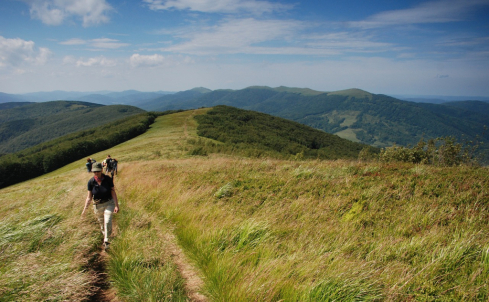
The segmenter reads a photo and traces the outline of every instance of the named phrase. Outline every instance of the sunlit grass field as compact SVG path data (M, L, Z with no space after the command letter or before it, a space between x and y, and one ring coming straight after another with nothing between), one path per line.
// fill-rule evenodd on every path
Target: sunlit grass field
M207 109L161 116L147 133L92 157L100 161L108 154L119 160L119 173L115 179L121 210L115 217L115 234L112 246L104 258L110 284L119 301L184 301L189 300L184 278L174 262L169 240L173 236L203 281L200 291L210 301L489 301L489 172L487 168L452 167L444 168L420 165L349 161L295 161L213 154L206 156L191 156L197 126L193 116ZM82 220L80 216L86 194L86 184L91 175L84 171L84 158L42 177L0 190L0 301L81 301L87 299L97 283L93 263L101 252L101 235L92 212Z

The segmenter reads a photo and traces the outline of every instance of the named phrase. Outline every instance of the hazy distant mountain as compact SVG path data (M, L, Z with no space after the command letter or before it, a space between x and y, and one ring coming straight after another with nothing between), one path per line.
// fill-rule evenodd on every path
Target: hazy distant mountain
M74 101L55 101L49 102L35 103L15 108L0 110L0 153L12 153L67 134L99 126L125 117L144 112L144 110L132 106L120 105L105 106L97 104Z
M166 94L170 94L174 92L159 91L155 92L142 92L134 90L126 90L128 91L116 92L107 91L87 92L76 92L62 91L42 92L30 93L19 95L13 95L25 101L39 102L54 101L58 100L81 101L89 102L107 105L118 104L124 104L131 105L136 102L143 100L149 100Z
M26 102L26 99L23 98L17 95L9 94L0 92L0 104L2 103L19 102Z
M460 101L478 101L489 102L489 97L475 96L450 96L428 95L390 95L393 97L397 98L401 100L416 102L421 103L432 103L439 104L447 102Z
M172 94L167 94L151 100L142 100L131 104L148 111L163 111L167 110L180 109L184 107L189 108L188 102L196 99L212 91L206 88L199 87L186 91L179 92Z

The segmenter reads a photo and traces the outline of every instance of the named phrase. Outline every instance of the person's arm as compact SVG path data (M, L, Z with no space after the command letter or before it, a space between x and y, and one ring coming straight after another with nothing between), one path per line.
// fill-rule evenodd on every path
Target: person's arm
M119 211L119 207L116 191L115 192L115 187L112 187L111 191L112 199L114 200L115 204L114 213L117 213Z
M93 196L92 192L90 191L88 191L87 197L85 203L84 208L81 215L83 216L86 210L90 204L92 200Z

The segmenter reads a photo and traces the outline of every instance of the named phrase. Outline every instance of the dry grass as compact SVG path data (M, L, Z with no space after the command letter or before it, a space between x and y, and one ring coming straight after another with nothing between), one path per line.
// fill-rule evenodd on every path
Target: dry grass
M205 283L203 291L211 301L408 301L485 301L489 299L488 168L444 168L399 164L364 163L349 161L290 161L267 159L248 159L217 155L189 156L188 140L195 137L195 123L191 117L196 112L185 112L160 118L148 133L93 157L100 160L108 153L120 160L120 172L115 181L120 199L122 213L116 216L118 231L110 257L113 268L125 262L116 257L125 256L140 267L165 269L164 278L172 277L176 286L181 282L171 265L162 233L173 233ZM19 275L18 280L35 279L41 260L53 263L48 284L33 282L23 287L22 292L41 287L50 292L35 297L79 297L89 290L91 274L84 270L97 243L96 225L89 218L81 222L78 218L85 195L86 175L82 159L58 171L32 181L1 190L2 230L15 231L23 222L47 215L57 216L55 226L42 225L41 242L62 240L63 244L51 244L26 252L33 241L2 235L2 251L0 285L3 294L8 293L13 297L25 297L14 291L16 285L3 276ZM75 281L69 293L57 293L54 289L65 279ZM149 281L140 284L133 292L144 291ZM25 265L16 265L18 259L24 259ZM168 302L180 299L169 297Z

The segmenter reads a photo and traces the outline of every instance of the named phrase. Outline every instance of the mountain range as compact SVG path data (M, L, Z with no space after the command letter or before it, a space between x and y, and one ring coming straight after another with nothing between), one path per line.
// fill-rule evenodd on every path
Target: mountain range
M359 89L350 89L339 91L325 92L304 88L254 86L239 90L222 89L212 90L201 87L179 92L142 92L131 90L120 92L101 91L92 93L65 92L59 91L48 93L35 93L23 95L0 94L0 104L6 100L11 102L30 101L58 97L70 98L82 101L100 104L124 104L134 106L147 111L160 111L209 107L224 105L265 113L295 121L353 141L379 147L391 146L395 144L405 146L414 145L422 139L429 139L453 135L458 141L474 141L489 142L489 136L484 130L489 118L489 99L482 97L478 100L448 101L450 97L433 96L430 103L421 101L428 100L426 96L417 96L408 101L381 94L375 94Z

